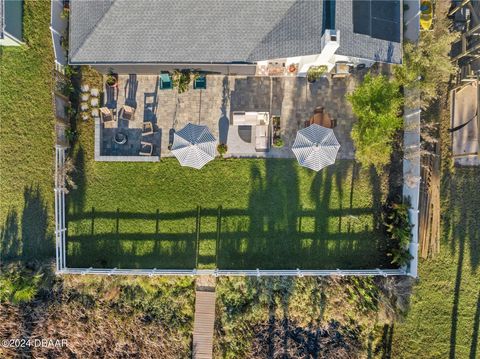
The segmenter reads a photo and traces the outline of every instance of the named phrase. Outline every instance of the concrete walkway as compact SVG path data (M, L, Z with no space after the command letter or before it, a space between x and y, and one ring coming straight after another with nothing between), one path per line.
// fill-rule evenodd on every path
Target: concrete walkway
M193 339L193 359L211 359L213 355L213 340L215 316L215 285L214 278L202 277L198 277L196 285L196 292L195 313Z

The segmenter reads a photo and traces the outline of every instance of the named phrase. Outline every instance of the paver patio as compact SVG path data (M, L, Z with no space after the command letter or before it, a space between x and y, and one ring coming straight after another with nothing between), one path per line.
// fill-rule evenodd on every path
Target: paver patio
M243 157L294 157L291 150L297 131L304 127L304 123L312 114L315 108L321 106L338 122L334 130L341 147L337 158L351 159L355 156L350 133L354 120L350 107L345 97L346 93L354 89L357 79L354 75L346 79L329 79L323 78L313 84L307 83L305 78L283 77L279 78L214 75L207 75L207 90L194 90L191 85L189 90L179 95L176 90L160 90L158 86L158 75L119 75L118 89L114 95L111 89L106 89L105 101L107 106L119 112L121 108L125 104L136 108L134 121L121 120L102 126L102 155L113 156L137 156L140 148L141 128L144 121L152 121L156 133L147 139L154 144L154 155L165 157L173 156L167 147L173 141L173 133L190 122L207 126L219 142L227 143L229 150L226 156ZM248 129L243 126L233 126L230 119L233 111L245 111L268 112L272 115L280 116L281 129L285 145L282 149L272 147L269 152L255 152L255 128ZM126 133L129 140L126 145L115 144L113 138L118 131ZM248 141L249 135L254 137Z

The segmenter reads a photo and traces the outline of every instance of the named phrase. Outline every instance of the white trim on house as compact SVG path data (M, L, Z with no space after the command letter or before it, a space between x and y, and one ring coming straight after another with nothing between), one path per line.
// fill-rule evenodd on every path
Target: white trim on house
M3 31L3 37L4 38L0 39L0 46L20 46L26 43L18 39L4 30Z

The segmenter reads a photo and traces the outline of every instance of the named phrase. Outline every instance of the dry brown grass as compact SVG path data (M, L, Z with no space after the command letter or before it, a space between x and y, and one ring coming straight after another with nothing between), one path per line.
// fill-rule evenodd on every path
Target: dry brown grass
M277 357L300 358L338 358L387 357L390 350L384 331L408 309L412 281L407 278L357 278L353 277L297 278L273 277L271 278L220 278L217 283L217 313L214 352L217 358L266 358Z
M49 290L42 292L34 302L16 306L0 303L0 338L59 339L66 339L68 344L64 347L9 349L0 347L0 358L13 358L31 357L40 358L190 358L190 335L193 324L193 307L194 299L193 282L191 278L111 278L86 276L57 279Z

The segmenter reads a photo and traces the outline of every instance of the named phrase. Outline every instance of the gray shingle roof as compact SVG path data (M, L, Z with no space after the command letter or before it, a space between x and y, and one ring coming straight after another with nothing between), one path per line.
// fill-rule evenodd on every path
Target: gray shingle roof
M320 53L323 16L323 0L134 0L98 0L92 1L72 0L70 19L70 62L75 63L218 63L247 62ZM352 4L347 0L337 1L337 27L341 32L341 47L337 53L368 58L378 57L386 62L388 42L361 35L349 40L353 32L351 22ZM395 50L391 60L399 59L400 50ZM338 20L341 13L342 21Z
M341 55L362 58L391 63L401 63L402 59L402 47L400 43L383 40L360 34L354 33L353 29L352 10L352 0L341 0L336 2L336 29L340 31L340 46L335 53ZM391 0L393 6L393 0Z

